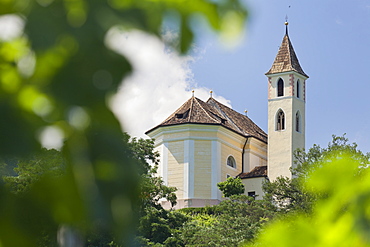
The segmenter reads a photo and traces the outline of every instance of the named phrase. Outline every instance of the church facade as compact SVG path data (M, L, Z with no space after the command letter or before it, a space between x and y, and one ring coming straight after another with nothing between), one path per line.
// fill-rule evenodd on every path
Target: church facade
M293 151L298 148L304 148L305 138L305 108L306 92L305 87L308 76L303 72L288 35L287 30L271 69L265 74L268 78L268 135L247 116L237 112L211 97L205 102L193 96L159 125L146 132L149 137L155 139L155 148L160 154L160 162L158 172L163 179L166 185L176 187L178 202L175 208L194 207L200 207L217 204L224 199L216 184L230 177L240 177L245 187L245 194L261 199L263 195L262 186L263 181L267 179L273 180L280 176L291 177L290 167L294 166ZM171 206L166 202L162 202L165 207Z

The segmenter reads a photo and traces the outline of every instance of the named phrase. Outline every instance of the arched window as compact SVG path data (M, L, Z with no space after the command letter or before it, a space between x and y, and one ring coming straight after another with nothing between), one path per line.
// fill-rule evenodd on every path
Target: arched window
M285 116L284 112L280 109L277 114L276 123L276 130L284 130L285 128Z
M236 163L234 157L230 155L227 160L227 165L231 167L236 168Z
M297 132L301 132L301 119L299 111L297 111L296 116L296 124L295 122L296 126L296 130Z
M278 80L277 87L277 96L279 97L284 96L284 83L282 79L281 78Z
M300 82L298 78L297 83L297 91L296 92L297 98L300 98Z

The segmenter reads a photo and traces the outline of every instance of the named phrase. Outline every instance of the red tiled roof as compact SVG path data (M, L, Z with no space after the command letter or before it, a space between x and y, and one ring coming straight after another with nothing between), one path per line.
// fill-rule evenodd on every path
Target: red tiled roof
M173 113L164 121L157 126L146 132L148 133L160 127L192 123L195 124L205 124L220 125L233 131L243 136L247 137L251 136L257 138L266 143L267 143L267 134L261 129L250 119L246 116L237 112L215 100L215 99L211 97L205 102L195 97L192 97Z
M241 178L242 179L250 178L261 177L267 177L267 166L256 166L253 170L247 173L242 173L237 176Z

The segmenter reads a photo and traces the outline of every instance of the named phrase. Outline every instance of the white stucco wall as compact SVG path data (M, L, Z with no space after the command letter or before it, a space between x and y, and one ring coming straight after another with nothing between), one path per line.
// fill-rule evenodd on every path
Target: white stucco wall
M263 198L264 194L262 188L262 183L267 179L264 177L255 177L257 178L252 178L242 179L242 182L245 188L245 190L244 194L248 196L248 192L255 192L256 196L255 198L258 200L260 200Z
M305 148L305 80L306 78L297 73L289 72L290 73L285 73L270 75L269 80L268 118L268 176L271 181L275 180L279 176L291 177L290 167L293 165L293 152L298 148ZM280 109L285 113L285 130L276 130L276 119L277 114ZM277 82L281 78L284 82L284 96L277 97ZM301 121L301 127L300 132L297 132L295 127L296 123L296 112L300 111ZM300 98L296 98L296 83L299 78L300 82Z
M254 138L248 138L247 144L245 145L246 138L230 130L218 125L186 124L180 125L161 127L149 133L150 137L155 139L155 147L160 153L159 175L162 176L166 184L177 187L178 207L187 207L198 206L202 204L207 205L217 203L223 199L221 191L217 188L217 183L226 180L228 176L235 177L243 172L248 172L256 166L262 165L266 165L267 153L266 143ZM236 169L227 165L227 160L230 155L236 160ZM243 171L243 147L245 147L244 158L244 169L248 169Z
M244 167L243 172L250 172L254 168L257 166L262 166L267 165L267 144L255 138L248 138L248 141L246 147L245 145L244 160Z

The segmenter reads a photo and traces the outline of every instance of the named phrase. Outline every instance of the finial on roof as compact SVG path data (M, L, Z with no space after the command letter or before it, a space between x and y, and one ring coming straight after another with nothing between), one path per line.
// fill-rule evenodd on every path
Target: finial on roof
M286 15L285 21L286 19L285 23L286 29L286 35L288 35L288 23L289 25L288 20L288 16Z
M247 116L248 110L244 110L245 115Z
M194 97L194 94L195 90L192 90L192 97Z
M210 94L211 99L212 97L213 91L211 89L210 92L209 91Z

